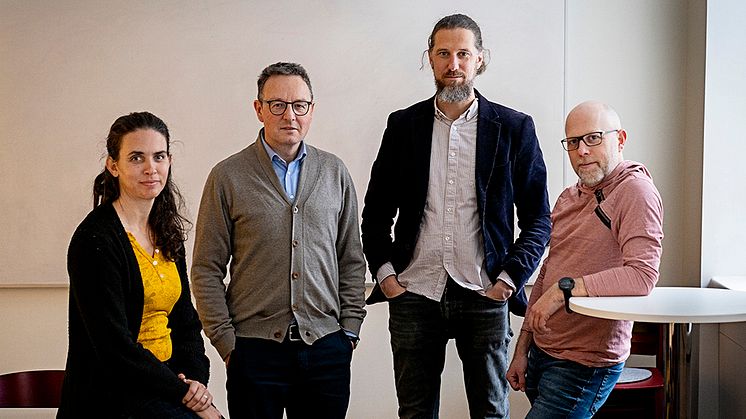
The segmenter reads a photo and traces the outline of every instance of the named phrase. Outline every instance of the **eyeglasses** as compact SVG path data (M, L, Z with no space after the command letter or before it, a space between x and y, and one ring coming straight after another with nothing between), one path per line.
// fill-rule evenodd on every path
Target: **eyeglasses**
M621 129L614 129L616 130L600 131L593 132L577 137L569 137L562 140L561 141L564 149L568 151L573 151L578 149L581 141L587 145L585 146L591 147L599 145L602 141L604 136L609 133L614 132L619 132Z
M272 100L268 101L260 100L265 103L268 104L270 112L274 115L279 116L284 114L289 104L291 107L296 116L303 116L307 114L311 108L312 102L305 101L301 101L287 102L279 100Z

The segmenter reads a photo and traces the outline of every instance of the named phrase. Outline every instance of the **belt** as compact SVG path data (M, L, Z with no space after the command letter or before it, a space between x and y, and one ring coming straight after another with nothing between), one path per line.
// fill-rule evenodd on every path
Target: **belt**
M298 324L296 323L292 323L288 328L288 332L286 336L286 339L291 342L301 342L302 340Z

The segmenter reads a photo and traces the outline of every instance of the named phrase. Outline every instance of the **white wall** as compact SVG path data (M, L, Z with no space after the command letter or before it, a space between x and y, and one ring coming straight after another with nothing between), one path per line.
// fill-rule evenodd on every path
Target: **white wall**
M746 220L743 216L746 205L746 196L743 192L746 184L746 172L741 169L746 151L746 135L740 128L746 117L746 30L743 23L746 18L746 3L739 0L717 0L707 2L706 57L704 108L704 136L702 202L701 284L706 287L713 275L746 275ZM743 417L746 411L742 406L746 393L741 374L740 380L733 380L734 367L739 371L746 350L742 347L740 354L734 350L733 341L719 339L717 324L701 328L699 344L698 411L701 418L718 417ZM725 384L740 383L719 396L719 365L727 371ZM718 342L727 343L719 349ZM740 327L742 337L744 328Z
M25 2L0 0L0 169L0 230L5 240L0 243L0 283L66 282L64 255L71 231L89 208L90 182L99 169L106 129L116 116L133 110L150 109L163 116L177 139L175 173L194 215L206 172L215 162L252 141L259 126L249 106L255 92L255 77L264 65L285 58L305 63L311 75L319 105L308 141L341 155L351 169L361 200L388 112L432 95L431 73L418 70L420 54L433 23L444 14L462 11L478 20L493 56L488 71L477 79L477 87L489 98L533 114L547 162L552 202L564 185L574 180L560 147L564 113L581 100L596 99L607 101L619 111L630 138L624 156L647 163L663 196L666 213L662 285L698 284L699 262L686 256L699 242L698 226L691 227L691 184L698 175L682 183L681 172L691 173L688 143L697 144L696 129L690 129L688 57L700 38L690 39L691 28L702 21L691 17L684 2L676 0L589 0L483 1L462 7L446 1L406 3L378 2L375 8L361 2L331 1L253 3L233 1L199 3L168 0L153 2ZM0 343L0 372L43 367L63 368L66 348L66 289L0 289L0 318L23 318L19 325L4 321ZM351 418L393 417L396 410L384 304L370 307L361 347L354 355ZM466 417L459 362L451 349L443 382L442 418ZM213 391L219 395L224 376L213 350ZM526 410L523 395L512 395L513 417L523 417Z
M215 163L255 141L260 124L251 105L256 95L256 78L264 66L284 59L302 63L310 73L317 103L308 142L339 155L349 168L362 199L388 114L434 94L432 75L427 66L420 71L420 59L433 24L445 14L461 11L474 15L481 23L485 45L493 50L488 70L478 78L477 87L489 98L533 115L547 156L552 194L561 189L562 154L555 139L560 137L562 122L563 7L561 2L476 2L463 9L450 1L413 1L406 4L393 0L372 3L335 0L251 2L236 0L205 2L170 0L100 1L84 0L56 2L0 0L0 119L2 146L0 157L0 229L6 239L0 245L0 283L66 282L65 252L71 232L90 209L92 180L102 168L105 136L115 117L137 110L150 110L167 121L174 139L174 176L186 199L190 215L195 215L206 176ZM35 254L37 264L20 263L14 253Z

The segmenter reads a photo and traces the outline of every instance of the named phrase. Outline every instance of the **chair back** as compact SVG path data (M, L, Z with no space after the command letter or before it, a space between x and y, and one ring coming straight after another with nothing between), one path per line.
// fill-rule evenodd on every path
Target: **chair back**
M0 375L0 408L58 408L60 404L62 386L65 370L37 370L35 371L24 371Z
M631 339L631 354L644 355L654 355L656 358L656 366L662 369L664 362L664 350L665 344L664 327L662 324L638 322L634 322Z

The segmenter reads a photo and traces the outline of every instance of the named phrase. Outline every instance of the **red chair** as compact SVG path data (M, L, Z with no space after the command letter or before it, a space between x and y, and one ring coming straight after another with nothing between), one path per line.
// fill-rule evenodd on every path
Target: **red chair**
M654 355L656 359L656 368L647 368L653 374L645 380L626 383L617 383L606 402L593 418L607 419L625 418L646 419L656 419L665 417L665 411L664 350L666 340L663 324L658 324L635 322L632 333L631 348L631 354L644 355Z
M35 371L28 371L18 372L0 375L0 408L58 408L60 404L61 392L65 371L63 370L39 370Z

